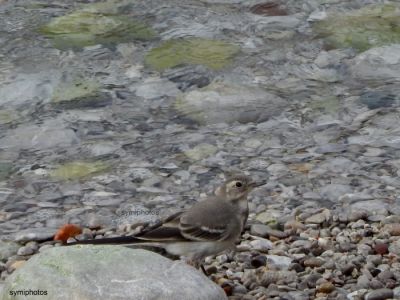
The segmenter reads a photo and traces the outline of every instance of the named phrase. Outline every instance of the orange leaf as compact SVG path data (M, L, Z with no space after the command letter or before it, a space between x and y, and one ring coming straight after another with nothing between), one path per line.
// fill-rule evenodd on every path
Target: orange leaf
M76 225L72 224L65 224L58 230L54 237L54 240L58 240L64 242L62 243L66 243L69 237L74 237L79 234L82 233L82 229Z

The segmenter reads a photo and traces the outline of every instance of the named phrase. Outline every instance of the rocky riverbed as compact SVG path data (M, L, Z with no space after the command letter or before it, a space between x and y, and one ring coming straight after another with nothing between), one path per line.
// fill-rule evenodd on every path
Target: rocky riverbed
M375 299L399 298L400 212L400 113L400 7L398 1L359 0L351 1L329 0L246 1L242 0L160 1L4 1L0 2L0 207L0 268L2 281L34 254L55 245L49 241L61 225L71 223L84 227L83 238L133 232L146 224L192 204L212 191L222 180L226 171L241 170L258 179L267 179L269 184L251 193L249 226L235 254L224 254L205 262L211 277L233 299Z

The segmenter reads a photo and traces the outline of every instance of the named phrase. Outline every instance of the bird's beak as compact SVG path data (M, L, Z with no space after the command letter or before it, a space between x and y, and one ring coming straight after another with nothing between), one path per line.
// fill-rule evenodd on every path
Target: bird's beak
M249 183L249 185L251 188L255 188L266 184L268 182L265 180L261 180L263 181L254 181Z

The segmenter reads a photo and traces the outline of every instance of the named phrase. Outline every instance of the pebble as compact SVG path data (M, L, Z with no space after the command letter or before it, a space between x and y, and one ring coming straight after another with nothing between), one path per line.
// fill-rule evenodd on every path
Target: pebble
M323 293L328 294L332 292L335 288L335 287L332 283L328 282L326 282L321 284L317 287L317 291Z
M367 293L365 296L365 300L383 300L393 298L393 290L385 288L381 288L383 289L378 289Z
M376 253L382 255L387 254L389 249L388 250L388 245L384 243L376 243L374 247L375 254Z
M313 268L322 266L324 263L325 262L321 259L317 258L309 258L303 261L305 262L303 263L305 267L309 267Z
M260 224L255 224L251 226L250 232L253 236L254 235L262 237L266 237L268 236L269 228L270 230L269 226Z
M388 232L390 235L395 236L400 236L400 224L398 223L390 223L392 224L387 224L383 227L383 231Z
M316 214L307 218L305 221L306 224L320 224L329 220L331 216L331 214L329 210L328 209L324 209L321 213Z
M279 269L288 269L290 265L293 260L289 257L284 256L272 255L267 255L267 265L273 266Z
M57 230L57 229L52 228L48 228L42 227L44 228L33 228L20 231L15 235L15 241L19 242L34 241L43 241L47 240L52 239L55 234Z
M21 256L25 256L30 255L34 253L34 250L31 248L26 246L22 246L24 247L19 248L17 254Z
M254 268L258 268L262 266L266 266L267 262L267 260L266 256L262 255L259 255L257 256L253 258L252 257L251 264Z
M250 245L252 249L262 252L269 252L267 251L273 248L273 245L271 241L264 239L258 239L250 242Z
M270 226L261 224L255 224L251 226L250 231L251 234L262 237L274 237L280 239L285 238L289 235L287 233L279 230L273 229Z

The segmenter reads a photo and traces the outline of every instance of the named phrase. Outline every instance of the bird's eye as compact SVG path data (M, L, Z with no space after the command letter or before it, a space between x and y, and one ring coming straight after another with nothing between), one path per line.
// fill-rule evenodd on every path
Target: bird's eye
M242 183L238 181L237 183L236 181L236 187L242 187Z

